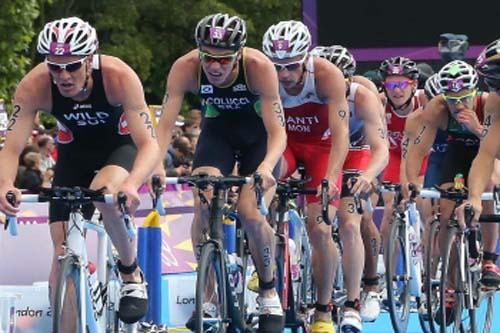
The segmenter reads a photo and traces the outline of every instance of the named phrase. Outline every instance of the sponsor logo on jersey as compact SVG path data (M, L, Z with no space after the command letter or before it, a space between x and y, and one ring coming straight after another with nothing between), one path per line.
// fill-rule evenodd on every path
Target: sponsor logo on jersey
M92 109L92 104L78 104L78 103L73 106L73 110L86 109Z
M319 118L316 116L288 116L286 119L287 126L287 130L289 131L305 133L310 133L311 131L311 126L316 125L314 124L319 124Z
M220 110L239 110L247 106L251 103L250 99L246 97L210 97L203 100L203 105L207 104L212 105L216 107Z
M63 117L69 122L74 122L76 126L80 127L91 126L97 126L103 124L105 124L110 116L110 114L106 112L99 111L95 112L88 112L74 112L63 114Z
M233 86L232 90L234 91L232 92L238 92L247 91L247 86L244 84L238 84L234 86Z
M200 93L203 94L212 94L213 92L213 86L211 85L201 85Z
M118 133L121 135L129 135L130 133L128 126L128 122L127 122L125 114L123 113L120 117L118 125Z
M388 131L388 138L390 145L390 149L397 149L401 147L401 143L403 138L403 133L402 133L398 131Z
M58 130L57 139L58 143L63 144L67 144L73 141L74 137L72 131L61 123L57 121Z

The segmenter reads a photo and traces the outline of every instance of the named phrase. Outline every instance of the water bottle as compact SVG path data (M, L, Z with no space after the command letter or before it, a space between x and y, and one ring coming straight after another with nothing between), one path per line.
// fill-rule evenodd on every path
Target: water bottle
M234 218L230 216L226 215L223 219L224 245L228 253L232 253L231 254L236 252L236 222Z
M228 255L228 274L230 286L234 289L236 293L241 293L243 290L243 278L242 271L243 267L241 259L234 254L230 253Z

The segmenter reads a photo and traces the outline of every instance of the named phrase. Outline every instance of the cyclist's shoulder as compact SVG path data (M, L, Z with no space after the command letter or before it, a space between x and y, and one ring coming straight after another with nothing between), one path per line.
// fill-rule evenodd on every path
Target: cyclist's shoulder
M194 92L197 88L199 75L201 70L201 64L199 58L199 53L198 49L194 49L176 59L176 60L172 65L167 78L167 86L186 91L190 91Z
M51 93L51 83L50 74L44 62L37 65L26 74L20 82L16 90L15 97L16 101L20 99L28 101L33 105L42 109L46 109L45 106L50 103Z
M125 62L119 58L114 56L106 55L94 55L92 67L95 69L99 69L103 72L103 77L106 81L118 83L122 81L126 81L132 77L137 77L137 75L133 69Z
M268 72L272 68L274 72L274 67L271 62L269 58L260 51L255 48L245 47L241 50L244 58L244 62L246 73L261 75Z
M358 84L363 86L370 90L370 91L378 96L379 93L377 87L374 82L373 82L367 78L361 75L354 75L352 79L354 83L358 83Z

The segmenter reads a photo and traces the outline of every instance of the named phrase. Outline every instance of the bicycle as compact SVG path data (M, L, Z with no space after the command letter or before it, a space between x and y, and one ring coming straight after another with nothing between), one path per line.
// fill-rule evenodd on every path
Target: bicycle
M247 325L243 298L238 296L237 290L242 292L245 281L241 278L242 272L234 272L233 253L229 253L227 246L229 240L225 237L223 229L223 209L228 189L233 186L240 186L246 184L254 184L257 202L262 215L267 215L267 209L263 203L262 192L260 188L261 177L257 174L252 177L228 176L229 177L210 176L206 174L199 174L194 176L178 177L166 177L166 184L188 184L197 188L200 199L202 203L209 205L209 229L201 246L199 261L197 272L195 304L195 331L199 333L206 332L231 332L236 331L247 332L252 330L251 325ZM213 189L214 194L209 203L203 193L210 185ZM210 306L206 306L206 297L207 293L209 296ZM208 311L208 316L204 315Z
M316 194L318 190L314 189L304 188L305 183L309 180L304 177L300 179L290 178L285 181L279 181L276 192L277 198L275 234L278 240L276 246L276 288L285 312L285 327L291 328L294 333L300 328L305 331L308 325L307 312L308 307L312 304L313 295L311 289L302 288L303 283L306 287L308 283L312 284L311 277L311 268L310 247L308 240L303 238L304 234L307 239L307 235L304 219L295 208L290 201L296 199L299 194ZM307 276L304 274L302 279L298 262L301 262L301 267L307 271ZM291 249L296 253L290 253L290 245L293 241L294 247ZM325 187L323 186L322 195L325 195ZM301 256L298 251L303 252L304 256ZM297 258L292 261L292 255ZM299 231L299 236L294 234ZM300 317L299 310L302 314Z
M452 332L468 332L473 333L478 332L478 309L482 302L486 300L486 310L484 314L483 332L488 333L491 328L493 313L493 301L496 289L483 288L480 284L480 273L481 250L479 246L480 240L480 232L478 228L471 228L470 223L472 216L471 208L467 207L465 211L467 226L464 231L459 227L456 216L452 215L447 226L446 250L442 255L442 260L439 284L439 308L435 309L433 315L439 325L441 333ZM422 191L421 195L430 198L444 198L455 202L455 209L467 198L467 191L458 188L444 189L436 188L436 190L428 191ZM447 316L446 305L448 294L453 291L447 289L449 279L455 280L455 289L452 294L455 299L452 311L454 315ZM500 223L500 215L481 215L479 220L483 223L487 222ZM490 193L483 193L481 200L492 200L494 196ZM451 275L451 265L456 267L454 276ZM498 198L499 188L495 186L495 198Z
M401 185L384 182L379 186L379 190L395 192L395 196L393 204L393 215L390 227L389 237L385 251L386 282L388 311L390 315L392 327L396 333L406 332L408 326L411 309L421 309L423 304L422 295L422 273L423 265L421 253L422 245L420 239L420 218L416 208L415 199L417 194L413 185L410 189L411 193L409 202L405 208L401 207L402 200ZM425 315L418 310L419 323L424 333L430 332Z
M62 331L62 317L64 306L68 296L68 282L72 281L74 287L76 311L76 333L117 333L125 331L130 332L134 330L137 325L126 325L118 320L118 310L121 282L112 248L103 225L84 219L81 210L81 205L96 202L114 203L113 195L77 187L71 188L55 187L51 189L42 189L39 195L22 195L20 202L60 202L69 206L71 212L69 217L64 248L64 254L58 257L60 268L57 288L55 292L55 302L52 310L53 324L53 332L57 333ZM85 241L85 230L93 230L98 234L98 241L97 279L89 271L89 265ZM130 237L135 237L135 228L125 206L126 198L124 194L120 192L118 199L121 212ZM12 235L17 235L16 227L17 221L15 217L9 216L6 225ZM7 200L13 205L15 201L15 195L10 191L7 195Z

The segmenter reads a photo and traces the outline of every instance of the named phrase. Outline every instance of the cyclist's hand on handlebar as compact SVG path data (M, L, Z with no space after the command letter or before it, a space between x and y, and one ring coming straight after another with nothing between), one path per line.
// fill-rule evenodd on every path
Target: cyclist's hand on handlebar
M21 194L20 190L16 188L12 185L5 185L0 187L0 211L1 211L7 215L14 216L19 212L19 208L18 208L21 196ZM16 198L16 202L13 204L9 203L7 199L7 193L9 192L13 192Z
M120 187L117 192L117 193L122 192L126 195L127 199L126 206L128 209L131 216L133 216L138 207L140 203L140 201L138 191L134 186L129 184L125 181ZM117 200L114 201L117 202Z
M160 166L162 167L157 167L148 179L147 183L149 192L152 195L154 195L152 180L154 176L158 176L160 178L160 182L163 189L165 186L166 173L164 167L163 169L163 165Z
M462 230L466 228L465 211L465 207L468 205L472 206L473 216L471 222L471 227L475 227L478 225L480 216L482 211L482 205L481 200L473 200L469 199L462 204L458 207L457 207L455 211L459 225Z
M371 180L367 177L363 175L360 175L356 177L356 182L354 183L350 189L351 193L354 195L359 195L363 193L368 193L372 190Z
M335 200L339 198L340 196L340 191L338 187L337 186L337 178L333 179L330 177L328 178L327 178L329 185L328 184L329 188L328 195L330 200ZM320 184L317 189L317 196L320 196L321 194L321 184Z
M276 181L272 173L272 168L270 168L267 164L261 163L263 164L260 164L256 171L256 173L258 173L262 179L261 187L264 192L266 191L273 186L276 185Z

